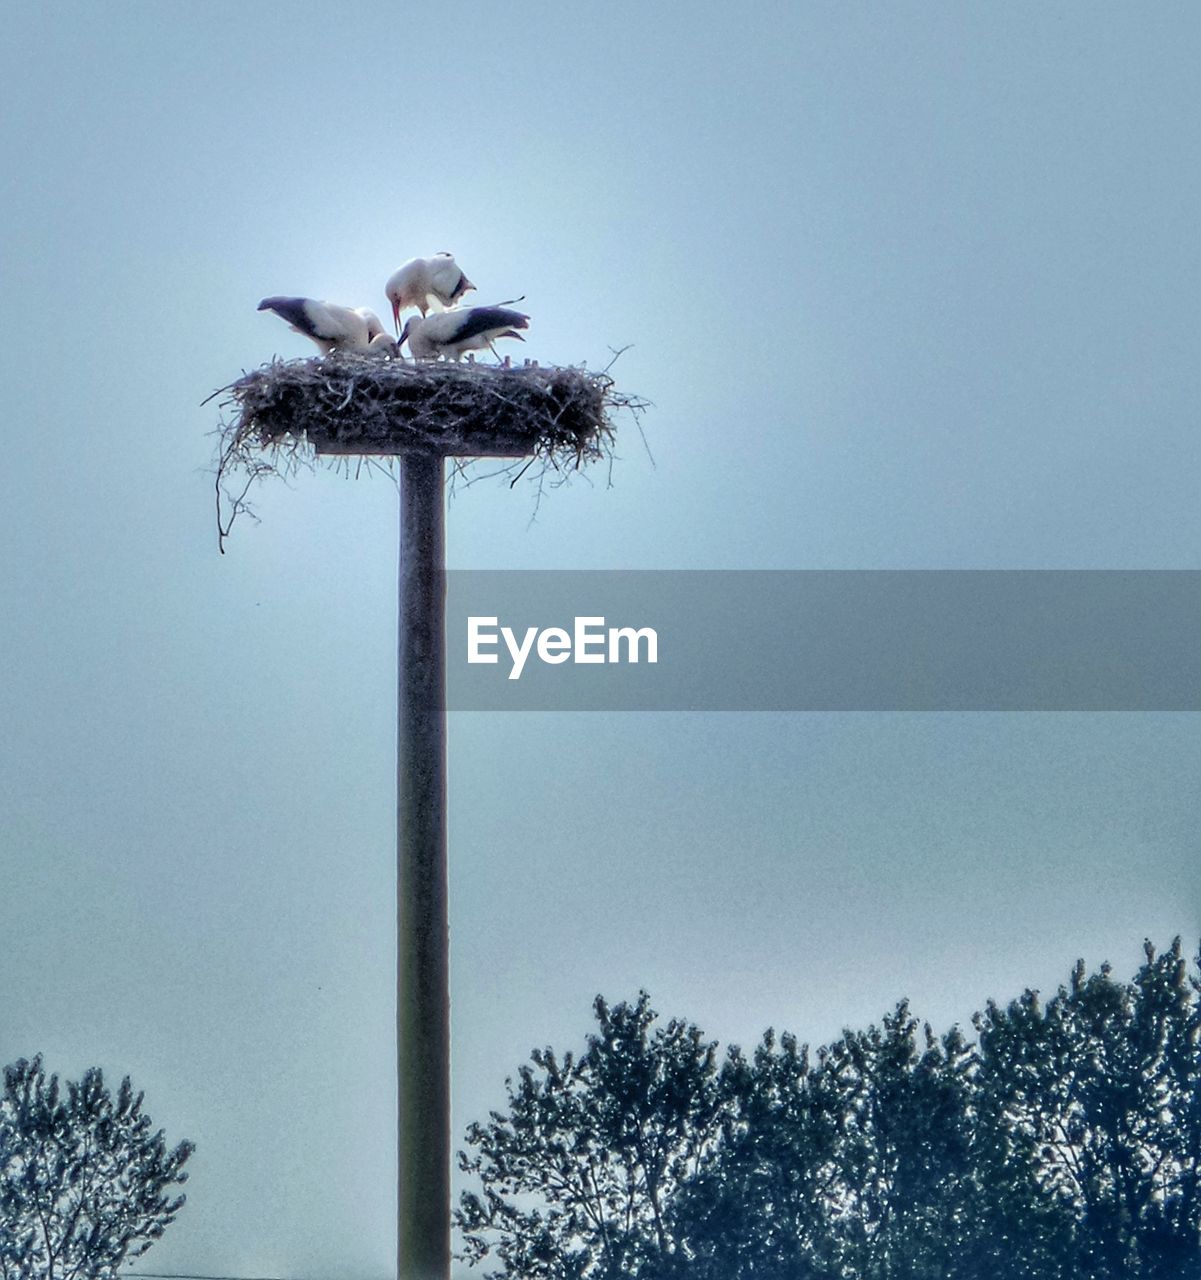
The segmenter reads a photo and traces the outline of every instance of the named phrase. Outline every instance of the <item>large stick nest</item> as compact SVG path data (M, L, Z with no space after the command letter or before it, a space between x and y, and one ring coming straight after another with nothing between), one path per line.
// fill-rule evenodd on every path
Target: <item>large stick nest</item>
M534 463L540 492L547 475L560 479L590 463L612 459L615 413L629 409L638 418L645 402L617 390L607 370L525 364L521 366L398 360L342 353L333 357L273 362L243 376L217 393L225 415L219 430L216 489L219 542L223 543L238 513L252 513L247 497L254 483L271 475L288 474L326 454L347 465L349 455L388 467L392 457L407 452L437 453L460 459L496 455L511 460L505 469L524 475Z

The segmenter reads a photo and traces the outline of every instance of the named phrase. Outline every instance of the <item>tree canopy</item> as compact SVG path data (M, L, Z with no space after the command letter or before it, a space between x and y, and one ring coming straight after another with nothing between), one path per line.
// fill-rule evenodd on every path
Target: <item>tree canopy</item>
M767 1032L749 1055L732 1045L723 1053L690 1022L659 1020L645 991L630 1003L594 1002L596 1028L580 1055L539 1049L508 1083L508 1108L469 1128L459 1166L475 1180L455 1214L466 1259L504 1280L652 1280L682 1276L718 1280L1198 1280L1201 1265L1201 984L1176 940L1164 954L1145 944L1145 962L1131 983L1117 981L1107 965L1090 975L1079 962L1067 983L1045 1003L1031 990L1004 1006L992 1002L973 1019L974 1037L955 1027L939 1037L902 1002L879 1023L812 1052L792 1035Z
M121 1264L143 1254L162 1235L185 1201L170 1191L188 1177L181 1169L194 1148L186 1141L169 1150L161 1130L155 1131L142 1109L143 1095L134 1093L127 1076L113 1098L99 1069L89 1069L80 1080L61 1087L56 1075L46 1076L40 1056L5 1067L0 1107L0 1280L112 1280Z

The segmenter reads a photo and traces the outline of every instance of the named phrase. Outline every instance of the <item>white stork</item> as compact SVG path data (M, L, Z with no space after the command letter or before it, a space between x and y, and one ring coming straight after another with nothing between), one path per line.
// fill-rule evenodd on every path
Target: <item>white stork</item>
M393 308L395 325L399 332L401 311L409 307L417 307L423 316L428 313L430 296L444 307L452 307L467 291L474 290L476 286L462 272L451 253L441 252L430 258L415 258L405 263L386 281L385 292Z
M383 354L392 357L399 357L399 343L386 330L380 318L370 308L355 308L356 313L362 317L367 325L368 341L366 349L369 353Z
M257 309L272 311L287 322L293 330L311 339L325 355L341 351L366 352L398 356L400 347L386 332L378 316L367 308L350 309L310 298L277 296L263 299Z
M398 347L408 341L413 356L418 359L435 359L442 357L456 361L467 351L490 349L496 354L493 344L497 338L509 337L524 341L518 330L528 328L529 316L501 307L476 307L443 312L430 316L413 316L408 319L398 342Z

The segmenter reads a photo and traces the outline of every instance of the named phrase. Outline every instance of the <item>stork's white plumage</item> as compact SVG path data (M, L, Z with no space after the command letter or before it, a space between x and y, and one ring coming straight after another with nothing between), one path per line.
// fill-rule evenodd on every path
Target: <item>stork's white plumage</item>
M356 314L362 317L367 326L367 333L368 341L372 340L377 336L386 332L383 323L375 312L365 307L354 308Z
M443 312L430 316L413 316L407 322L397 345L402 346L407 339L414 358L435 359L442 357L456 361L467 351L490 349L497 338L508 337L524 340L518 330L528 328L529 316L501 307L477 307Z
M392 355L398 354L398 344L387 334L381 321L375 313L366 308L352 309L309 298L276 296L262 300L257 309L272 311L286 321L293 330L309 338L327 355L340 351L369 352Z
M385 292L393 307L394 321L398 330L400 326L400 313L410 307L418 307L423 317L427 314L431 297L444 307L452 307L466 292L476 288L459 267L453 255L448 252L443 252L428 258L415 258L405 263L386 281Z
M383 354L395 357L399 357L399 344L386 330L380 318L370 308L355 308L356 313L366 321L368 341L366 351Z

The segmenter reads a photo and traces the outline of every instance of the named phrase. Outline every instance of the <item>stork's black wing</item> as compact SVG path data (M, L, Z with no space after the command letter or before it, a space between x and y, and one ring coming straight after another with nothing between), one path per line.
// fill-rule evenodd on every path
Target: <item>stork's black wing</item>
M307 336L324 338L329 336L317 330L308 311L307 305L311 300L300 297L288 297L278 296L264 299L259 303L258 310L270 310L279 316L296 329Z
M527 329L529 317L509 309L498 307L477 307L465 312L462 324L456 329L454 337L451 341L460 341L498 329Z

